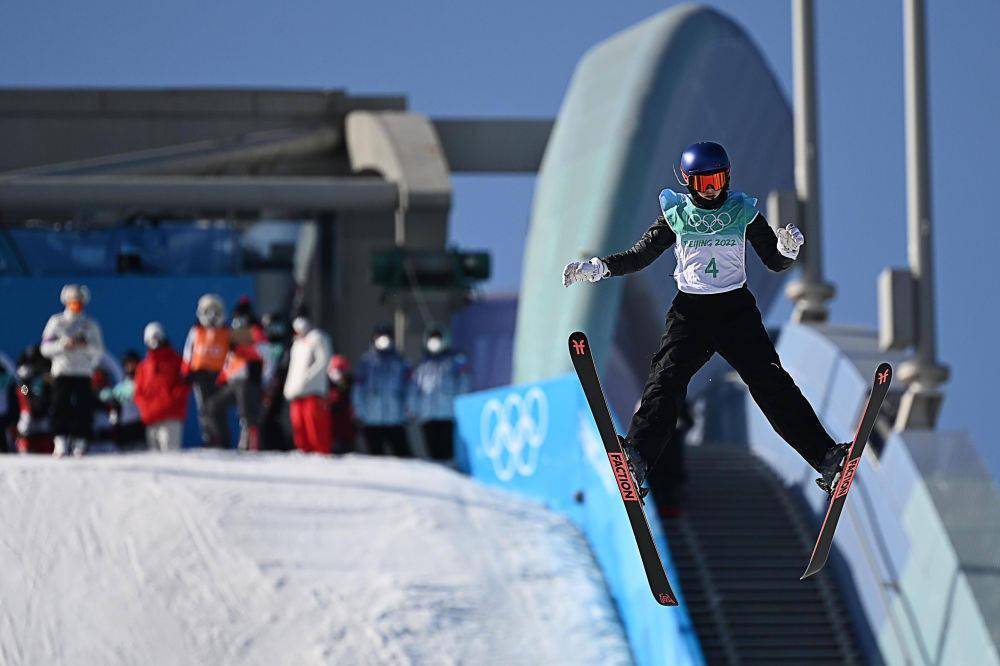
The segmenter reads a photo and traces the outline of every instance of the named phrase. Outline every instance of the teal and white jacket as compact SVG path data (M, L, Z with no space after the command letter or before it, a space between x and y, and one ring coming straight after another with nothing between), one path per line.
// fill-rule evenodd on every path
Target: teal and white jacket
M623 275L641 270L673 245L677 262L674 277L681 292L696 294L721 293L738 289L746 283L745 247L748 238L765 265L772 271L786 270L794 262L778 252L776 235L756 206L757 200L741 192L730 192L722 206L713 210L698 208L689 196L666 189L659 194L661 214L631 249L602 258L612 276Z

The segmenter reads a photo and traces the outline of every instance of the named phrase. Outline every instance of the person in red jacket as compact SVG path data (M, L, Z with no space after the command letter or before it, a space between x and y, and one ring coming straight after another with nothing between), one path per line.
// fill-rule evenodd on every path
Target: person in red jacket
M151 322L145 328L143 337L147 350L146 357L138 364L135 375L135 387L133 400L138 408L143 422L146 426L146 437L149 449L162 451L179 450L181 446L183 423L186 417L189 389L182 372L182 358L171 346L166 337L163 326L158 322Z
M31 345L25 349L19 357L17 363L19 417L16 429L16 448L20 454L52 454L54 450L54 440L49 415L51 406L52 380L50 373L50 360L41 355L38 345Z
M352 406L350 393L353 380L349 361L344 355L333 355L327 369L327 374L329 381L328 401L332 418L332 452L338 454L351 452L355 450L355 439L356 435L355 418Z

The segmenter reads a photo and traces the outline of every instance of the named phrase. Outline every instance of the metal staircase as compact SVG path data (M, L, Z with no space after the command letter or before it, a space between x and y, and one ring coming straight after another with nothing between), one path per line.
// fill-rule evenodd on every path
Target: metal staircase
M827 570L800 582L818 527L807 520L791 495L764 463L743 447L703 445L686 450L688 479L683 516L663 519L685 599L708 664L858 664L864 662L835 584Z

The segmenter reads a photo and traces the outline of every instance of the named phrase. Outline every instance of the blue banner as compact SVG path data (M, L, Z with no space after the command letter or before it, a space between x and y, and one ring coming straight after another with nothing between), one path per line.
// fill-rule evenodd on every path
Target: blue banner
M652 597L635 541L603 444L576 376L568 375L549 380L470 394L456 400L457 435L456 443L460 469L482 481L540 501L550 508L568 516L586 535L620 614L637 664L644 665L691 665L704 663L694 630L683 603L683 595L664 534L653 510L646 513L681 606L674 608L661 607Z
M231 275L241 270L242 256L239 231L228 227L202 227L187 221L165 221L151 226L122 226L106 229L69 230L11 229L7 236L15 243L20 260L28 274L35 276L64 275L115 275L118 271L118 258L123 253L141 256L142 273L161 275Z

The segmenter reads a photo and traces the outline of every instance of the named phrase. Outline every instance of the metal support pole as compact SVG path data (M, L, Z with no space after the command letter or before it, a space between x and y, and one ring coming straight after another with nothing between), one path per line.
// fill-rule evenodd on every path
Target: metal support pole
M321 214L317 217L318 227L318 235L315 258L316 268L316 307L312 313L314 320L326 331L332 331L334 327L334 321L337 314L333 309L336 274L336 216L328 212Z
M901 403L896 429L934 428L943 396L934 389L948 379L948 368L938 363L936 356L936 328L934 303L933 256L930 191L925 49L924 0L904 0L904 52L908 253L910 269L916 283L916 309L917 321L914 356L899 367L899 378L909 385Z
M801 212L800 217L807 242L802 246L802 260L803 270L800 278L787 286L786 295L795 303L794 320L804 322L823 322L828 318L827 302L834 297L835 288L823 280L818 161L816 86L814 44L813 0L793 0L793 54L795 173L796 190Z
M408 203L406 184L399 184L399 202L394 214L394 238L396 246L402 248L406 247L406 215ZM405 300L398 297L397 305L394 312L394 334L396 346L402 353L406 353L406 340L408 332L408 317Z

